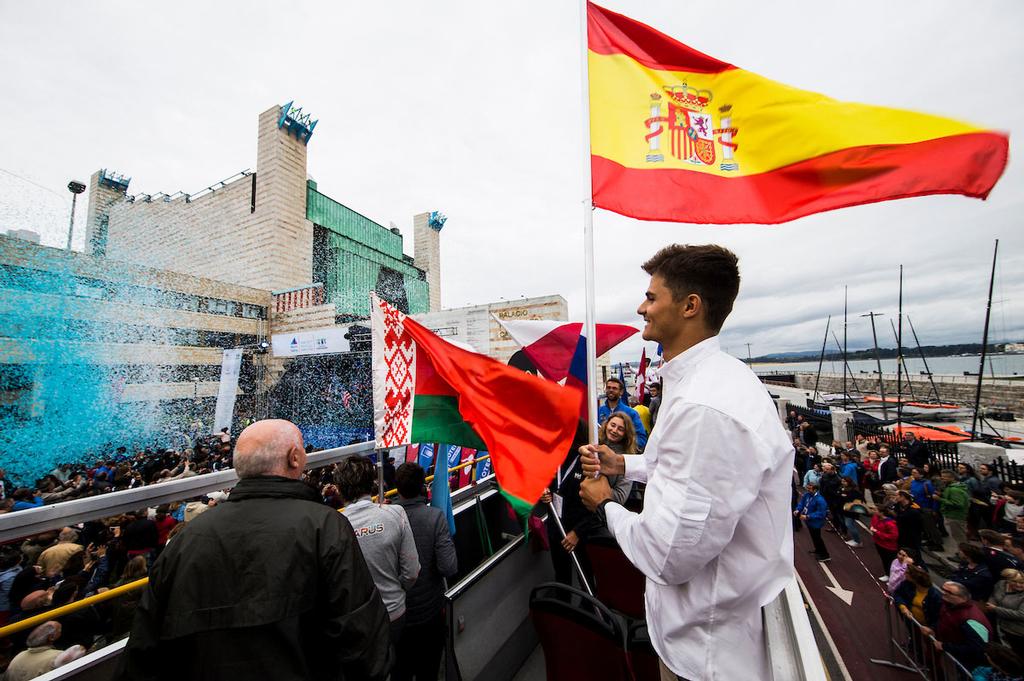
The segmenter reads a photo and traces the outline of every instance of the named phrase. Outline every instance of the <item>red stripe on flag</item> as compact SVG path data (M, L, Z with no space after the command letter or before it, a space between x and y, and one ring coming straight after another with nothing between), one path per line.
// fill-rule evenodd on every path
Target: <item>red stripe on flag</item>
M844 149L757 175L726 177L685 169L631 169L597 155L592 156L594 205L637 219L718 224L776 224L818 212L886 200L937 194L958 194L985 199L1005 168L1008 155L1008 138L1000 133L976 132L909 144L864 146Z
M660 70L685 71L693 73L718 73L735 67L691 48L651 27L620 14L615 13L592 3L588 3L588 47L593 52L606 55L623 54L648 67Z

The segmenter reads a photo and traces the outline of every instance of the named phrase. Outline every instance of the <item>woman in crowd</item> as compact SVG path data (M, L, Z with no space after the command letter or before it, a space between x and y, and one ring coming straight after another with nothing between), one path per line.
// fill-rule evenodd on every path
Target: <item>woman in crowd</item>
M635 428L630 418L623 413L613 412L601 427L599 433L599 442L606 445L617 454L634 455L639 452ZM582 548L581 543L596 533L607 533L595 514L582 509L582 514L575 523L565 524L568 513L562 518L566 533L565 539L556 536L550 538L559 541L565 551L575 551ZM616 503L625 505L634 485L623 476L609 476L608 481L612 489L613 497ZM574 464L578 469L578 449L576 455L569 452ZM560 481L556 480L556 488L564 488L565 480ZM584 554L581 549L577 555Z
M599 433L599 442L606 445L616 454L634 455L639 453L637 434L632 420L622 413L614 412L601 427ZM610 476L608 480L616 503L625 504L633 487L633 483L625 479L625 476Z
M995 619L996 628L999 634L1000 640L1011 648L1019 655L1024 655L1024 573L1015 569L1006 569L1001 572L1001 580L997 582L990 597L983 607L988 616Z
M808 469L804 475L802 481L802 487L806 487L806 485L811 484L817 486L820 484L820 480L822 473L821 464L817 462L814 462L811 468Z
M878 581L888 582L890 566L897 556L898 542L898 529L891 505L883 507L877 507L871 521L870 531L883 567L882 574Z
M877 450L867 450L867 455L862 457L862 464L863 470L861 486L866 492L870 492L873 495L881 490L881 483L879 477L879 467L880 461Z
M914 565L914 560L910 552L905 548L900 548L897 552L896 556L890 564L887 583L887 589L893 595L897 590L905 581L909 568Z
M128 634L131 628L135 610L145 590L128 591L121 597L114 601L111 626L112 634L112 640L117 640ZM129 560L120 579L115 583L115 587L123 586L148 576L148 564L145 556L137 556Z
M942 600L940 591L934 587L929 572L917 566L908 566L905 580L893 594L894 602L904 616L912 616L920 625L935 628L937 623Z

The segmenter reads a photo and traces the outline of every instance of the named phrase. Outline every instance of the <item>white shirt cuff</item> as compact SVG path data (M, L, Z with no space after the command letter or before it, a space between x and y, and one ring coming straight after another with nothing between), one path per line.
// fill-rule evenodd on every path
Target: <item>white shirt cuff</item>
M645 455L623 455L624 467L624 477L630 481L647 483L647 467Z

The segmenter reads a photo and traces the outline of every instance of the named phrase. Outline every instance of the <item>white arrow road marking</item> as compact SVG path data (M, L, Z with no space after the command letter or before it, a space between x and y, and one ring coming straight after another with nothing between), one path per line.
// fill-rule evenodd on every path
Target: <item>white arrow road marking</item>
M825 587L831 592L845 602L849 607L852 603L854 592L842 588L833 574L829 569L825 563L819 563L832 585Z

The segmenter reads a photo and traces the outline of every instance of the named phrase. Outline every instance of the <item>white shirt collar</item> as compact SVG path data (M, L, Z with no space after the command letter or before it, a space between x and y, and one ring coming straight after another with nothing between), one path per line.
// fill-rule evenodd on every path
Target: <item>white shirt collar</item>
M661 378L670 380L679 379L692 367L707 357L720 351L720 343L717 335L708 338L692 346L663 365L659 373Z

